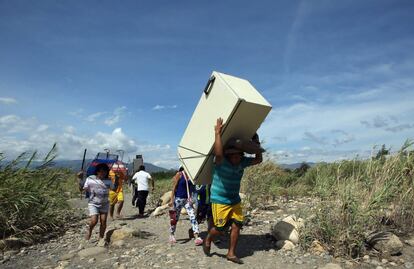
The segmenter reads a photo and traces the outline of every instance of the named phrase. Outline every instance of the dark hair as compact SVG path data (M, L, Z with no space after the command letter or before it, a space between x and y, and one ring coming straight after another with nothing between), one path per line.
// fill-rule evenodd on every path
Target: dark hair
M140 165L138 171L145 171L145 166L144 165Z
M98 172L101 171L109 172L110 169L109 169L108 165L104 163L102 163L98 164L95 168L95 174L96 176Z
M184 170L184 167L182 166L180 166L178 171L180 172Z

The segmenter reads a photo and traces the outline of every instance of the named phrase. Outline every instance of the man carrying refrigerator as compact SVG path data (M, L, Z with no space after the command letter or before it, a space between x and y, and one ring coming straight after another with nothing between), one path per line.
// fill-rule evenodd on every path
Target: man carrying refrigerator
M241 179L245 168L249 166L258 164L262 162L262 154L259 149L255 155L255 158L249 158L244 156L244 152L240 142L237 138L231 138L223 148L221 135L223 124L223 120L218 117L215 128L215 135L214 152L215 156L211 190L211 203L214 226L209 232L203 246L204 253L209 257L210 253L211 243L214 237L220 234L231 226L230 241L228 252L226 256L227 260L231 261L235 263L242 264L243 262L237 257L235 252L240 231L243 221L243 216L241 204L241 200L239 195ZM260 143L257 134L252 139L253 145L260 149ZM252 143L249 144L251 150Z

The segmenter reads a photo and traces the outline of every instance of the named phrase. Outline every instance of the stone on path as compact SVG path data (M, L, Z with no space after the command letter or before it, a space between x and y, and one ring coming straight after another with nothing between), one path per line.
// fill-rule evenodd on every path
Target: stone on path
M111 243L112 244L117 241L132 237L134 236L135 230L127 227L122 227L121 229L117 229L112 232L112 234L110 234L110 240L109 240Z
M405 239L405 243L409 245L409 246L413 246L414 248L414 237L413 235L410 239L406 240Z
M395 255L400 254L404 246L399 237L392 233L388 232L381 232L379 233L371 234L368 238L367 240L370 245L376 250L381 252L382 254L389 255Z
M314 240L311 244L309 251L313 254L318 254L316 255L323 253L327 252L326 251L324 247L318 240Z
M69 253L62 255L60 258L61 261L73 259L72 258L77 254L73 253Z
M299 234L296 227L298 227L297 224L291 216L290 216L280 221L271 227L271 233L274 238L279 241L280 240L288 240L295 244L297 244L299 240Z
M158 207L152 212L151 216L157 216L162 215L168 212L169 206L168 204L164 205Z
M171 197L172 191L169 191L165 193L160 197L160 202L161 206L164 205L166 205L171 202Z
M87 248L82 250L78 252L78 255L83 258L84 258L97 255L103 253L105 253L107 251L106 248L100 247L90 247L92 248Z
M295 246L291 241L287 240L280 240L276 242L276 246L278 249L287 251L292 250L296 247Z
M319 269L342 269L342 268L339 264L329 263L324 266L322 267L319 267Z

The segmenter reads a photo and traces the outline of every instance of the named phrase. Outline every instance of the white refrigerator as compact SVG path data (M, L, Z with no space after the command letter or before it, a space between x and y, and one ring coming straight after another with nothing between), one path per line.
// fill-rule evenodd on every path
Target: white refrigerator
M231 136L246 140L250 139L256 132L272 108L270 104L247 80L214 71L209 79L196 108L184 133L178 147L178 156L181 163L188 174L195 184L210 184L212 179L212 174L214 154L213 149L215 139L214 128L217 118L223 118L224 124L222 132L223 146Z

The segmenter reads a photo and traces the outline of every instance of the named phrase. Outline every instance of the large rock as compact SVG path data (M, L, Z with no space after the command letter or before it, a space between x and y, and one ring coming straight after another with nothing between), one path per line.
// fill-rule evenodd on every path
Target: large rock
M164 205L169 204L171 201L171 197L172 191L169 191L165 193L160 197L159 203L161 206Z
M326 252L326 250L322 244L318 240L314 240L311 244L309 250L312 254L314 254L318 255Z
M297 230L298 224L295 222L293 217L290 216L280 221L273 226L272 225L271 232L272 235L277 241L282 240L288 240L295 244L299 243L299 234Z
M84 258L97 255L106 252L106 248L102 247L90 247L92 248L87 248L80 251L78 253L79 256Z
M136 233L135 230L132 229L127 227L123 227L123 228L115 230L114 230L110 236L110 240L111 244L112 244L117 241L124 240L124 239L133 237Z
M385 255L395 255L400 254L403 248L403 244L399 238L394 234L389 232L376 232L378 233L373 233L368 236L367 239L368 244L378 251Z
M285 240L280 240L276 242L276 248L280 250L282 250L289 251L294 249L295 247L295 246L291 241Z
M162 215L168 212L169 206L168 204L164 205L158 207L152 212L151 216L157 216Z

